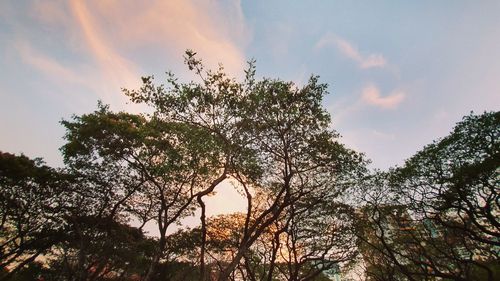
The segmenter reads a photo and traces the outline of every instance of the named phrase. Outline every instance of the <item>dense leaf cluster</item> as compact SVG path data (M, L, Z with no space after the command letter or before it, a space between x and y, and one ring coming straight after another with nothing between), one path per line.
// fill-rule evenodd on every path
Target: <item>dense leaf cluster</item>
M364 247L375 251L376 261L368 257L374 280L427 280L435 278L443 278L449 280L497 280L500 276L500 210L500 112L488 112L481 115L468 115L458 123L450 135L427 146L406 161L405 165L374 176L370 186L377 185L377 189L372 189L372 196L365 198L367 204L364 211L366 225L372 226L365 232Z

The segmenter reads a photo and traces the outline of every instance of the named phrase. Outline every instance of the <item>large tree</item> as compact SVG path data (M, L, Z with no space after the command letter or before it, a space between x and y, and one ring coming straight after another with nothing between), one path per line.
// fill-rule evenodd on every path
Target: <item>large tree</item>
M136 115L123 112L115 113L102 104L96 112L62 122L68 129L67 137L68 143L63 147L66 163L86 180L97 183L91 186L101 189L97 194L106 192L107 200L99 200L112 208L100 212L99 216L105 215L113 218L140 220L141 228L152 219L158 227L159 239L151 265L146 275L146 280L154 279L160 260L164 258L167 247L167 229L183 217L192 213L194 200L224 178L218 172L222 166L217 145L210 134L191 125L150 116Z
M153 107L155 118L171 122L180 122L206 131L217 140L221 164L218 169L221 179L231 178L237 181L247 199L247 209L243 226L233 258L220 272L219 279L226 280L255 242L262 234L303 198L310 194L323 194L327 191L336 196L363 172L364 160L360 155L346 148L337 141L338 134L330 130L330 117L322 105L322 99L327 92L325 84L318 83L318 77L312 77L304 87L298 87L291 82L265 78L257 82L255 76L255 70L252 62L246 72L246 79L241 84L227 77L223 70L206 71L193 52L187 51L186 64L199 76L200 82L180 83L171 74L167 80L167 86L156 86L151 77L143 79L144 84L139 91L125 91L135 102L143 102ZM204 217L204 208L203 197L213 191L216 185L221 182L216 179L197 199L202 211L201 222L202 242L206 239L206 223ZM202 243L201 256L202 277L203 279L204 247ZM254 199L258 193L259 201Z
M129 226L121 209L127 195L126 190L118 188L125 186L119 174L113 174L117 169L103 170L90 176L84 169L76 170L72 167L67 169L54 169L47 166L39 159L32 160L23 155L18 156L7 153L0 153L0 213L2 218L0 231L1 267L5 272L0 275L0 281L27 275L26 267L43 269L36 275L55 280L99 280L105 275L128 275L134 273L142 274L139 264L150 259L150 241L144 237L140 229Z
M406 161L404 166L379 175L378 181L371 182L378 184L379 191L384 190L384 196L373 196L365 210L367 225L371 225L371 237L365 234L366 242L379 252L380 262L385 261L389 269L403 275L410 280L427 280L431 278L442 278L454 280L494 280L499 277L500 239L500 112L487 112L481 115L469 115L456 125L450 135L431 144Z
M1 219L0 226L0 269L10 269L4 274L0 274L0 280L8 279L27 264L33 262L36 258L49 252L53 245L62 240L62 234L66 231L63 206L66 196L62 195L69 181L67 177L61 172L45 165L41 159L32 160L23 155L19 156L8 153L0 152L0 215Z

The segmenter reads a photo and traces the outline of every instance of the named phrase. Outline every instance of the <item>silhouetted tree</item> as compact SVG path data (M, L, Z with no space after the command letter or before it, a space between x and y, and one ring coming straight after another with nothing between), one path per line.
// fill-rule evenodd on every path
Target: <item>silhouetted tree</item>
M371 237L365 236L365 242L378 251L380 257L379 264L388 264L387 269L410 280L426 280L434 278L441 278L455 280L496 280L499 272L498 262L500 253L500 197L499 193L500 179L500 112L488 112L481 115L468 115L458 124L450 135L427 146L407 161L403 167L394 169L383 176L384 180L378 182L380 190L386 189L385 200L369 200L369 204L366 208L367 225L371 225ZM380 276L389 276L388 271L381 271ZM377 280L390 280L392 279L373 278Z
M167 79L168 87L155 85L151 77L143 79L144 85L138 91L126 91L133 101L145 103L153 107L155 118L171 122L181 122L206 131L216 140L212 149L218 153L220 165L215 171L219 171L220 177L215 180L196 198L201 208L201 227L202 241L200 263L203 280L206 234L206 224L203 197L211 192L223 179L232 178L238 182L247 199L247 211L243 228L234 256L225 266L219 276L219 280L227 280L258 238L286 212L296 202L309 193L314 193L324 189L333 189L332 194L342 189L341 182L352 176L356 176L362 169L364 161L360 155L347 149L336 140L337 134L329 129L330 116L322 106L322 98L327 93L325 84L320 84L317 77L312 77L305 86L299 88L290 82L268 79L256 81L253 62L246 71L246 77L242 84L227 77L222 68L214 72L205 70L201 61L196 58L193 52L187 51L186 64L199 76L200 82L179 83L172 74ZM265 198L258 207L253 198L253 193L258 193Z
M62 240L62 235L67 229L64 216L65 196L65 188L68 184L68 178L61 172L45 165L41 159L32 160L23 155L18 156L0 151L0 215L1 219L0 230L0 268L9 268L10 271L0 274L0 280L5 280L40 256L48 253L55 244Z

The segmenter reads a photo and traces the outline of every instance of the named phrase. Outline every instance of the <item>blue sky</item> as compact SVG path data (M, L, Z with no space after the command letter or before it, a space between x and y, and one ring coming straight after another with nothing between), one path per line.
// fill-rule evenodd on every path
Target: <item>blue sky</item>
M325 99L325 106L333 116L333 127L343 135L343 142L367 155L373 162L373 167L385 168L398 164L434 139L445 136L462 116L472 111L500 110L500 1L202 1L0 1L0 150L42 157L51 165L62 165L58 149L63 143L64 131L59 122L62 118L93 111L99 98L116 110L139 111L139 107L127 104L120 87L137 88L141 76L154 74L160 82L165 71L170 70L185 79L189 77L182 63L184 49L195 49L210 67L222 62L229 73L241 78L246 59L256 58L258 76L277 77L303 84L311 74L320 75L321 81L329 84L330 95Z

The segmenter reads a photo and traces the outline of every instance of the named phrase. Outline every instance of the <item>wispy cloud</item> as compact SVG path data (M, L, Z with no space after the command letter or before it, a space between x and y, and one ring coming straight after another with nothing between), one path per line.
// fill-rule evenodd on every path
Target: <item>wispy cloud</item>
M77 21L78 25L81 29L86 43L102 69L111 81L117 88L137 86L139 79L137 68L133 63L129 61L117 52L115 48L105 39L110 34L104 34L100 27L96 24L92 15L89 11L86 2L75 0L71 2L71 9Z
M72 0L66 5L44 5L37 1L32 4L37 19L47 24L63 26L71 39L66 44L78 52L85 51L92 55L102 71L109 78L109 82L120 87L133 86L141 73L141 65L137 63L137 57L156 55L158 63L165 62L165 70L172 68L172 58L182 61L181 56L186 49L194 49L210 68L215 68L221 62L228 72L234 75L241 73L245 63L244 48L252 36L246 24L240 1L236 0L211 1L177 0L166 1L158 0L148 1L147 5L141 2L112 0L104 1L86 1ZM148 49L148 54L141 53Z
M36 0L31 2L29 14L41 25L52 31L52 38L60 40L58 49L48 49L35 43L34 39L23 38L24 33L20 33L22 45L18 51L24 63L31 65L48 79L67 89L77 83L92 91L106 102L124 104L127 99L120 93L120 88L137 88L140 82L140 76L150 74L151 69L176 70L181 65L183 52L188 48L195 50L210 68L217 67L220 61L231 75L239 75L245 65L244 46L248 43L249 33L246 26L240 2L236 0L225 0L218 2L207 0L196 1L192 0L174 0L170 1L152 0L146 5L140 2L111 0L103 1L86 1L72 0L60 5ZM79 55L83 60L60 61L57 53ZM143 57L155 57L154 64L141 64Z
M140 52L146 47L157 54L161 62L167 57L180 57L186 49L192 49L199 53L201 58L211 67L216 67L220 61L229 72L240 72L245 63L245 57L242 49L248 39L244 18L239 1L228 1L216 2L207 0L199 1L174 0L170 1L148 1L148 6L141 2L126 2L114 0L108 1L86 2L77 1L73 2L87 37L97 51L108 50L113 46L117 49L131 53ZM96 39L110 38L114 41L108 43L105 48L95 43ZM88 31L88 24L93 25L92 32ZM89 17L94 21L87 23ZM117 62L116 56L112 61ZM90 15L95 15L92 19Z
M67 14L66 6L59 3L55 1L51 1L35 0L31 7L31 15L37 19L45 23L52 24L62 24L69 25L71 18Z
M125 98L117 91L110 90L106 83L108 77L102 77L102 73L98 72L84 65L80 65L62 63L49 55L37 49L28 42L20 40L14 43L16 49L22 62L41 75L47 84L46 93L48 93L66 107L76 109L82 106L82 104L95 103L94 98L102 99L108 103L112 102L114 103L125 104ZM92 98L85 94L89 92L95 94ZM54 84L55 88L50 87Z
M73 70L63 65L55 60L32 48L28 43L23 41L20 41L15 44L18 51L23 62L34 67L34 68L44 75L50 78L56 78L61 81L72 83L84 83L83 77L79 75Z
M387 64L387 62L383 55L379 54L372 53L367 55L362 55L356 46L352 43L346 40L330 33L323 36L316 44L316 49L319 49L327 47L335 47L346 57L357 62L360 68L365 69L379 67L385 67Z
M386 96L382 96L379 89L373 84L370 84L363 88L362 93L362 101L370 105L386 109L393 109L397 107L405 98L405 93L401 91L393 91Z

